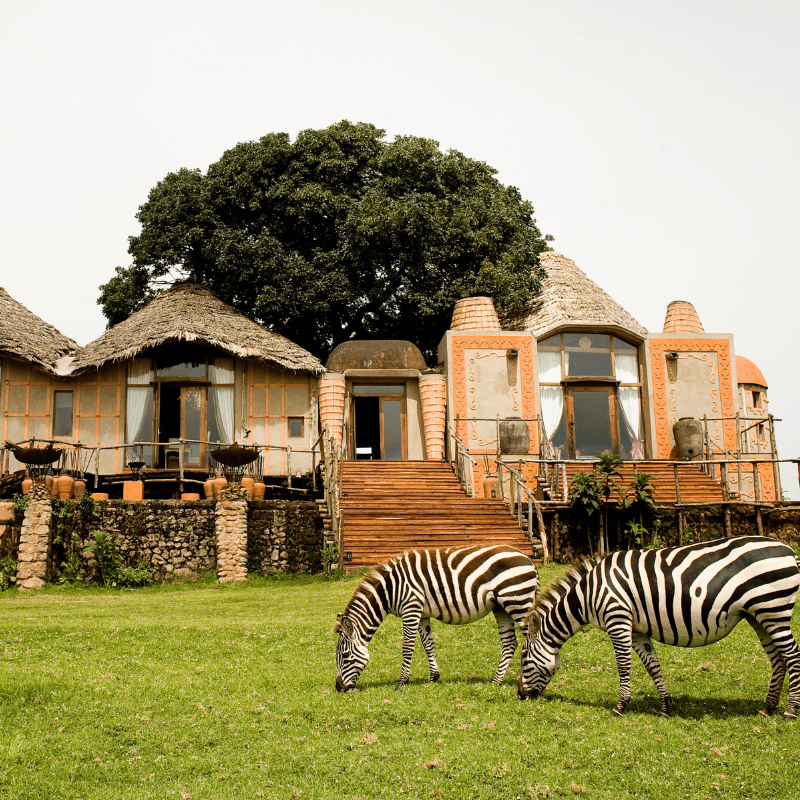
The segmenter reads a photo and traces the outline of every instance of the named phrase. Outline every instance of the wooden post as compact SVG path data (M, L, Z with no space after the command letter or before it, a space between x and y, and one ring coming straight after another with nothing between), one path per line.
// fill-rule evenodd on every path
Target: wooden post
M774 415L768 415L770 436L770 443L771 455L773 466L775 491L776 495L774 499L779 502L783 496L781 484L780 470L778 460L777 449L774 428Z
M679 544L683 544L683 532L684 524L683 513L681 509L676 509L677 513L678 523L678 538Z
M757 532L759 536L764 536L763 526L762 513L761 507L757 505L756 508L756 522Z
M560 556L560 537L559 516L558 512L555 512L551 521L551 540L553 544L554 553L554 557L557 561Z
M674 464L674 473L676 493L676 504L680 504L681 500L678 469L678 464Z
M754 488L754 498L756 503L760 503L762 500L761 479L760 472L758 469L758 462L754 461L753 460L752 465Z
M287 479L287 484L288 488L292 488L291 458L292 447L287 445L286 450Z

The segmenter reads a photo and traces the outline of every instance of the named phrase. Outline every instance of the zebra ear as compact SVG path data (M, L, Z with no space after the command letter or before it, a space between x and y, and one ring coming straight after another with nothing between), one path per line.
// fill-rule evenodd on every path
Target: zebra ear
M353 637L355 630L352 621L347 617L342 614L337 614L337 622L334 628L335 633L336 632L344 633L346 637Z

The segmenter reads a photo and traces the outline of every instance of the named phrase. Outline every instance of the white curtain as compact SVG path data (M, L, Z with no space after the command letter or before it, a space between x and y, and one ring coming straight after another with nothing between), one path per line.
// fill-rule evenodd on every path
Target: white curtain
M563 411L563 389L559 386L540 386L542 417L546 438L551 439L560 422ZM538 352L539 378L540 383L556 383L561 381L561 351L547 351L543 350Z
M625 354L615 353L616 379L622 383L638 383L638 360L636 354Z
M561 387L543 386L540 389L542 416L546 437L550 440L558 427L563 413L563 391Z
M224 444L233 442L234 414L234 386L222 388L218 387L211 390L215 395L215 408L217 428Z
M128 442L132 442L139 438L139 434L141 430L151 391L151 387L128 387L127 394L127 411L126 416L127 436ZM149 440L150 436L145 438Z
M215 384L234 384L234 361L233 357L221 357L215 356L211 371L211 381Z
M145 384L149 385L152 381L152 360L149 358L134 358L131 363L130 367L128 383L140 385Z

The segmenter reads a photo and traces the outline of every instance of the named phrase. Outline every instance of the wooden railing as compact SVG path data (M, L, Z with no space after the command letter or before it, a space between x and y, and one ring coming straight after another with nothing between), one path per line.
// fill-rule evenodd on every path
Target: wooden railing
M522 473L509 464L505 464L499 458L497 464L498 484L501 498L506 505L512 516L516 516L518 525L527 535L532 547L535 547L535 538L533 532L533 515L536 514L538 532L542 547L543 559L546 565L549 561L549 550L544 522L539 501L533 492L525 485L525 479ZM505 491L505 482L504 471L509 472L509 492ZM527 505L527 518L524 525L523 505Z
M340 508L342 456L326 425L314 446L314 451L319 445L323 470L323 484L325 492L325 500L335 542L340 566L343 555L343 513Z
M477 464L477 461L471 457L465 444L451 426L450 435L455 449L454 470L461 486L467 497L475 497L474 468Z

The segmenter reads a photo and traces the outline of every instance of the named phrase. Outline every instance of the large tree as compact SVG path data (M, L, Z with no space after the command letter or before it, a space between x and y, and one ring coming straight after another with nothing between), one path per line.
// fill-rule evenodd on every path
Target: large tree
M101 304L110 326L129 316L164 286L178 278L194 278L246 315L324 358L334 345L354 337L409 339L430 356L448 325L455 300L480 293L492 296L500 309L518 310L538 288L542 273L537 256L548 247L533 218L533 208L514 187L502 186L491 167L455 151L441 152L436 141L408 136L386 141L383 130L367 124L343 121L325 129L302 131L293 143L287 134L275 133L230 149L204 173L186 168L167 175L151 192L137 214L142 233L129 239L133 265L121 269L102 289Z

